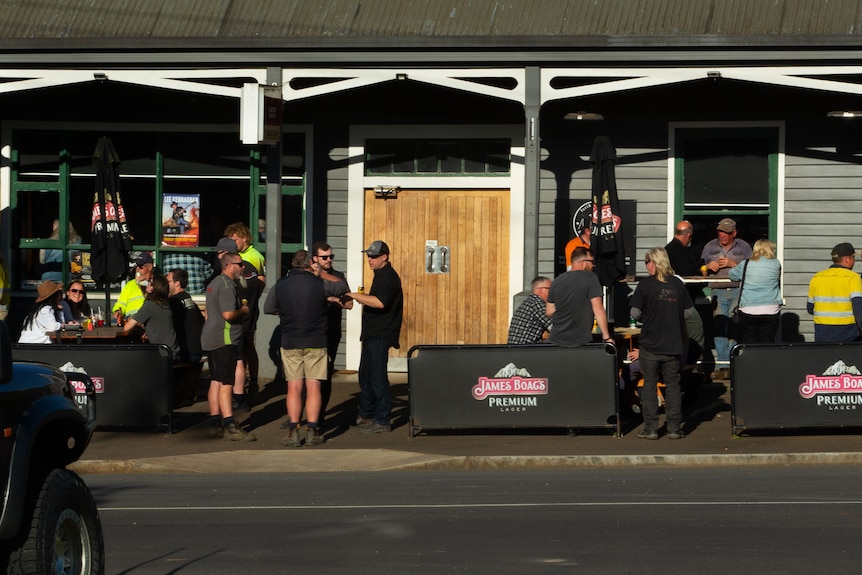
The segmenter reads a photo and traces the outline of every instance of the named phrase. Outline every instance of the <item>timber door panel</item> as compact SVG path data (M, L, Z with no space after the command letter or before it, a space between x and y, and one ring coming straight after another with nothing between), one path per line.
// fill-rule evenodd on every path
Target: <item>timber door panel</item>
M392 357L404 357L411 346L422 344L486 344L505 343L508 329L509 271L509 194L507 190L401 190L395 198L376 198L372 189L365 191L365 246L375 239L383 239L391 247L390 261L401 277L404 294L404 317L399 350L393 350ZM427 273L425 266L426 240L436 240L438 245L450 247L450 272L446 274ZM364 269L364 286L370 287L373 275L366 265Z

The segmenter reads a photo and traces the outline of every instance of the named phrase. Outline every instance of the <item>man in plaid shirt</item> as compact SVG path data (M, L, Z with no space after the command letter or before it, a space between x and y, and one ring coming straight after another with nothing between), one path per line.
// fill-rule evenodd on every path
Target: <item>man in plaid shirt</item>
M207 280L212 274L212 265L198 255L193 253L180 253L170 252L163 255L162 269L169 270L176 268L184 269L188 275L188 284L186 290L189 294L195 295L204 293L207 284Z
M549 278L540 276L533 279L531 283L531 293L514 312L508 334L508 344L526 344L541 343L543 339L543 334L551 328L552 319L546 315L546 302L551 282Z

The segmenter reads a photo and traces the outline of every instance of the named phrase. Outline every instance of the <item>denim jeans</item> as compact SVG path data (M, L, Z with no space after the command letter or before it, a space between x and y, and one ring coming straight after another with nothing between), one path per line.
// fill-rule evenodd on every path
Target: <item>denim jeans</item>
M721 289L713 289L713 293L716 303L716 309L714 310L715 332L714 341L717 361L722 362L729 362L730 351L736 342L730 338L731 323L729 319L731 310L738 304L739 288L723 288ZM729 367L729 363L723 363L720 367Z
M358 375L360 388L359 415L364 418L372 417L376 423L383 425L390 425L390 420L392 404L390 385L388 378L388 356L389 344L387 340L381 339L367 339L362 342L362 350Z
M665 384L665 408L667 433L676 432L681 429L682 421L682 400L680 378L680 357L656 354L640 349L639 360L644 379L644 384L640 393L645 430L652 431L657 430L658 424L658 409L657 386L659 379Z

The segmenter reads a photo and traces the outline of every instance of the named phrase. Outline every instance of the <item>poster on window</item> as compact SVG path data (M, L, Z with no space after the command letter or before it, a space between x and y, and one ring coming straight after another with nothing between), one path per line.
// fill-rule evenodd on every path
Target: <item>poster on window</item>
M199 210L200 194L167 194L163 196L162 239L162 246L185 247L197 247L199 243Z

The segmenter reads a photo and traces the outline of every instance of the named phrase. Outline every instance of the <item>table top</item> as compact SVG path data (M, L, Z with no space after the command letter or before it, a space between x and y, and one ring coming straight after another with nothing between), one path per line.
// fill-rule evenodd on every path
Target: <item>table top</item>
M79 336L83 338L91 339L95 338L100 339L116 339L130 336L131 332L127 331L122 327L112 326L106 327L95 328L91 330L75 329L65 329L58 332L48 332L49 336L56 338L59 332L60 339L77 339Z

